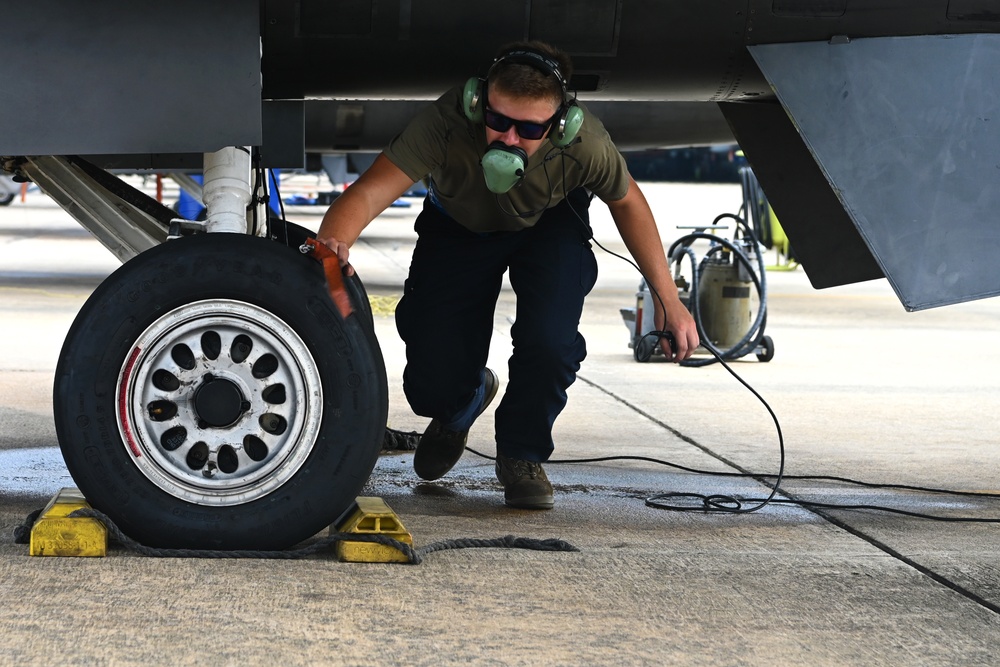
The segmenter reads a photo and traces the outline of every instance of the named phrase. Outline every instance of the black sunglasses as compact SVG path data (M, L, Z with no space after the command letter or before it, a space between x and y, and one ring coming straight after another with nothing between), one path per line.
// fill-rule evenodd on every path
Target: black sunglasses
M516 132L522 139L531 140L538 140L544 137L555 116L542 123L512 119L491 109L486 105L484 112L485 125L496 132L506 133L512 125L516 128Z

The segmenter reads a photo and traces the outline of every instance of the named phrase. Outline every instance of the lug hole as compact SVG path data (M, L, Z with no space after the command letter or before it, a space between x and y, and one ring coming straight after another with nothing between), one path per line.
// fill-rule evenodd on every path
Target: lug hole
M267 432L273 435L281 435L287 428L287 421L279 415L271 413L266 413L260 416L259 421L262 428Z
M230 356L233 362L237 363L241 363L247 359L252 351L253 345L252 339L244 334L240 334L234 338L233 342L230 349Z
M206 358L213 360L217 359L221 353L222 345L221 338L217 332L213 331L207 331L202 334L201 342L202 351Z
M186 370L193 370L195 367L195 357L190 347L185 344L181 343L174 346L171 350L171 357L177 365Z
M193 470L199 470L204 467L208 459L209 453L208 446L203 442L197 442L189 451L186 457L186 464Z
M262 391L261 396L265 402L275 405L283 404L286 400L286 394L284 384L276 384L267 387Z
M160 422L172 419L177 413L177 406L173 402L165 400L157 400L148 404L147 409L150 419Z
M238 456L235 450L229 445L223 445L220 449L218 455L218 466L220 471L227 474L235 472L238 467Z
M254 435L246 435L243 440L243 446L246 453L252 460L258 462L263 460L268 455L268 449L266 445L261 439Z
M278 360L273 354L267 353L259 358L253 365L252 370L252 374L254 378L261 379L268 377L278 369Z
M168 371L163 369L159 369L152 375L152 382L155 387L163 391L173 392L179 388L180 384L178 378Z
M182 426L176 426L165 431L160 438L160 443L163 448L168 451L173 451L179 448L187 438L187 430Z

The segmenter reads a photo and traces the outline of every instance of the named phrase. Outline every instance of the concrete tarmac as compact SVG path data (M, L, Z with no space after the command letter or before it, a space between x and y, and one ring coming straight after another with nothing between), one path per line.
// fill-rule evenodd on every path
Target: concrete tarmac
M778 503L744 515L665 511L646 506L647 497L672 492L737 495L751 507L770 490L760 479L698 474L641 460L546 465L556 490L556 509L538 513L506 508L490 461L469 452L442 481L424 483L413 474L410 453L383 454L364 493L384 497L413 535L417 548L450 538L516 536L566 539L580 552L560 553L491 548L433 552L420 565L348 564L323 555L295 561L146 558L115 547L102 559L32 558L11 531L61 487L73 485L59 456L52 419L51 382L62 338L89 293L118 263L48 199L36 193L0 212L0 664L580 665L994 665L1000 638L1000 575L996 554L1000 503L995 499L853 485L837 480L785 479L778 496L830 504L879 505L941 517L943 522L872 510L809 509ZM885 280L815 292L800 269L768 272L768 333L775 345L773 362L744 358L731 367L767 401L780 423L787 475L842 476L873 482L994 493L1000 488L996 427L1000 406L1000 301L994 299L906 314ZM622 455L651 457L697 470L774 476L780 465L778 431L764 406L722 367L684 368L655 359L643 365L633 361L619 308L633 305L639 275L623 262L598 250L601 274L580 323L590 352L554 432L559 460ZM390 209L366 231L351 257L379 307L375 318L390 385L390 427L421 432L427 421L410 413L399 386L404 356L390 312L408 267L418 200L409 208ZM717 213L737 212L740 194L737 185L644 184L667 244L681 234L675 225L708 224ZM514 299L505 289L498 304L491 365L505 381ZM592 212L597 239L611 250L624 251L605 208L596 203ZM494 452L492 407L471 430L469 447L488 455ZM315 229L322 210L296 206L288 217Z

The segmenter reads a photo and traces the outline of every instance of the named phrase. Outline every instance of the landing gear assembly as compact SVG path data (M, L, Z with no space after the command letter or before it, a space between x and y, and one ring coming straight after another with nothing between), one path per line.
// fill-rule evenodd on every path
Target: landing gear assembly
M384 434L388 404L385 368L359 281L352 284L353 313L345 317L330 298L321 264L298 251L305 230L284 223L278 241L245 232L265 233L254 221L267 219L251 202L249 162L237 147L205 163L207 216L204 229L191 222L165 219L177 215L138 192L109 191L105 173L63 158L28 159L20 171L49 192L126 262L93 292L69 331L57 366L54 391L55 423L66 465L90 505L106 514L131 537L150 546L203 549L279 549L307 539L335 521L355 501L374 467ZM182 227L187 233L166 242L159 242Z

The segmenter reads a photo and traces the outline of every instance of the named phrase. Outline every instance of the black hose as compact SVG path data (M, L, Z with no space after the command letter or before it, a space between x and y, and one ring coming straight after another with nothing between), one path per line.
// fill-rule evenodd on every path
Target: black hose
M755 268L741 246L720 237L702 232L694 232L676 240L670 247L667 254L672 263L679 264L686 254L691 264L692 276L688 308L694 317L702 345L713 353L713 357L704 359L689 359L679 363L684 366L703 366L715 363L720 359L730 360L745 356L757 348L763 338L766 321L766 272L761 251L756 253L758 266ZM745 268L755 287L760 304L754 322L739 341L725 350L718 349L710 340L705 330L698 302L699 272L713 255L727 249ZM722 214L713 221L713 226L724 218L733 218L737 223L737 238L741 229L746 243L758 248L756 236L743 218L732 214ZM695 261L695 254L689 245L699 238L710 241L712 246L700 264Z

